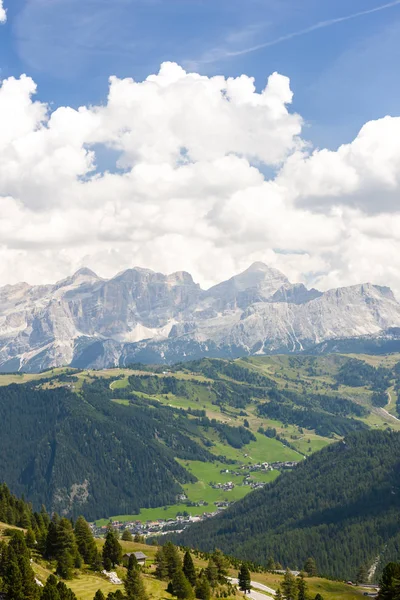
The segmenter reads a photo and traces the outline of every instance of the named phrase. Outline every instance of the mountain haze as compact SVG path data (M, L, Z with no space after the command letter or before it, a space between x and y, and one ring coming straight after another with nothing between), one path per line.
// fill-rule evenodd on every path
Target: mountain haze
M53 285L31 286L25 283L0 287L0 367L2 371L37 371L54 366L65 365L99 368L112 365L125 365L131 362L174 362L202 356L235 357L244 355L309 351L327 341L381 335L389 328L400 327L400 305L389 288L366 284L330 290L323 293L300 284L293 284L279 271L258 261L242 273L205 291L195 282L189 273L181 272L166 275L142 268L129 269L108 280L101 278L86 268Z

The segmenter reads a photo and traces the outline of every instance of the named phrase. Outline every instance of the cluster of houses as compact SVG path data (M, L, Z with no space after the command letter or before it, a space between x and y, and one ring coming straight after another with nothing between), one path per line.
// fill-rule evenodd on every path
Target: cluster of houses
M219 489L225 491L230 491L234 489L235 485L233 482L227 482L225 483L219 483L211 484L211 487L214 489Z
M190 524L202 521L215 516L219 512L227 507L229 503L222 502L216 504L216 510L212 512L206 512L199 516L181 515L174 518L149 521L143 523L139 521L124 522L118 521L112 521L111 524L121 535L126 528L135 536L151 537L153 535L158 535L172 531L182 531ZM95 524L91 524L91 528L95 537L104 537L107 531L109 524L102 526L98 526Z

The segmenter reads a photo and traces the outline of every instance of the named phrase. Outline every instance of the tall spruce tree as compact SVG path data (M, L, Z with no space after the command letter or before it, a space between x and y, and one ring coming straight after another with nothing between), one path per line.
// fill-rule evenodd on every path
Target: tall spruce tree
M57 584L57 589L59 594L60 600L77 600L77 598L70 588L69 589L63 581L59 581Z
M198 578L195 589L195 597L199 600L210 600L211 596L211 590L210 585L204 573Z
M109 530L107 533L105 543L103 547L103 563L105 568L107 568L109 562L113 568L114 567L120 564L122 559L122 548L117 538L116 534L114 530Z
M190 583L193 587L196 585L196 581L197 577L196 574L196 570L193 562L192 557L189 551L186 551L183 562L183 571L186 577Z
M302 571L297 578L298 598L298 600L307 600L307 584L304 577L304 573Z
M304 572L310 577L314 577L317 576L318 571L315 559L313 557L309 557L306 561L303 568Z
M210 557L205 572L206 577L210 585L213 589L217 586L218 582L218 569L216 564L213 559L213 558Z
M284 576L282 584L282 591L284 600L298 600L298 590L296 578L290 571L291 570L287 569Z
M239 589L245 593L246 594L251 591L251 577L250 572L248 566L244 563L242 563L238 575L238 581Z
M186 577L182 569L180 567L175 570L172 580L172 587L174 595L180 600L190 600L194 598L194 594L193 589L190 583Z
M227 579L229 565L227 559L220 549L216 549L212 554L212 558L217 567L218 575L218 581L222 584L226 583Z
M105 597L103 592L99 589L96 593L93 600L105 600Z
M400 574L400 563L391 562L386 565L382 573L380 581L380 589L378 597L379 600L397 600L396 595L398 595L399 588Z
M41 600L61 600L59 592L57 585L57 579L54 575L50 575L47 580L45 585L42 591Z
M139 569L138 563L130 560L126 577L124 583L125 593L128 600L148 600L148 596L145 589L143 579Z
M77 520L75 524L74 532L77 545L79 553L86 564L92 565L95 559L97 549L93 534L91 530L89 525L82 515Z
M182 562L177 548L169 541L164 547L164 553L167 564L168 576L171 580L176 570L182 569Z
M156 567L155 572L157 578L161 580L167 579L169 574L167 557L165 555L164 548L159 548L156 553L155 558L155 563Z

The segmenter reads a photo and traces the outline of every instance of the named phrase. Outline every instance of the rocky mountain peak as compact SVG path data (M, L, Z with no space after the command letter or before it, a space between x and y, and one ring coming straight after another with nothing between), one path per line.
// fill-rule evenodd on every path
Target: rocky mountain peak
M234 357L257 353L308 351L321 342L379 334L400 327L400 305L389 288L370 284L364 284L330 290L326 292L306 288L303 284L291 284L286 276L278 270L261 262L255 262L244 271L204 292L188 272L180 271L168 275L137 267L123 271L111 279L100 279L91 269L84 268L54 285L32 287L25 284L0 288L0 370L7 371L19 368L30 371L68 364L83 367L93 366L97 368L134 362L174 362L202 356Z

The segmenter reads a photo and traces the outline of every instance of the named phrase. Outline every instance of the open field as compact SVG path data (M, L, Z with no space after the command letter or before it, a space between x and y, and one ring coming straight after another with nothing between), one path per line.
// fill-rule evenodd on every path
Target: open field
M363 592L361 588L353 587L341 582L333 581L315 577L313 578L306 578L310 597L314 598L317 593L321 594L325 600L331 599L334 600L359 600L363 596ZM277 589L281 584L283 579L282 575L278 575L270 573L265 573L261 574L257 573L257 574L252 575L252 580L265 585L273 589Z

